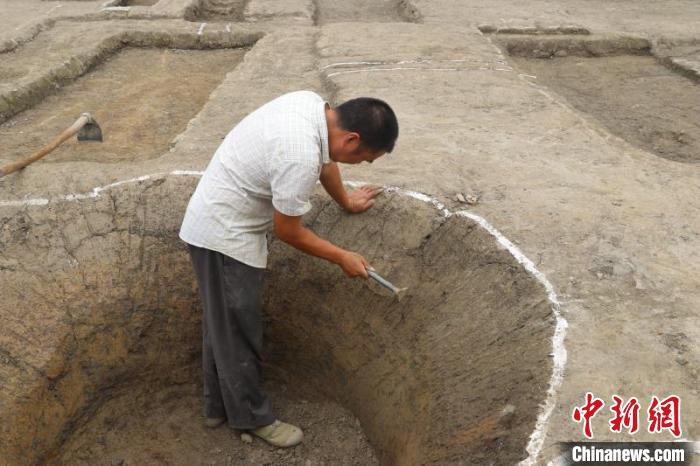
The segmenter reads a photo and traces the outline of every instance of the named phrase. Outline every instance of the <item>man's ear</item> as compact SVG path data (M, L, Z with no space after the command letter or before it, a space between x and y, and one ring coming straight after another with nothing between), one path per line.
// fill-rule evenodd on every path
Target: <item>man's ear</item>
M355 132L349 132L344 136L346 146L350 152L355 152L360 146L361 139L359 134Z

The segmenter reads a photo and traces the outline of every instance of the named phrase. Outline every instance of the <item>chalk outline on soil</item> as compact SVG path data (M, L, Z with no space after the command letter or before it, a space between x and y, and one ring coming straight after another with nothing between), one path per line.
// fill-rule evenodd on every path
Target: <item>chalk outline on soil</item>
M320 68L319 71L326 71L326 78L331 78L340 75L365 72L398 71L400 70L417 71L474 71L478 70L505 71L509 72L514 70L503 60L496 60L497 65L493 65L480 61L463 58L459 59L431 60L425 59L394 61L363 61L341 62L328 64ZM420 65L434 63L469 63L478 65L458 68L434 67L421 67L401 66L380 68L376 66L416 64ZM372 67L348 69L342 70L342 68L350 68L358 65L368 65ZM341 68L341 71L327 72L334 68ZM497 67L500 65L505 67L503 68Z
M561 313L561 304L552 284L546 277L524 253L484 218L467 210L451 211L439 200L426 194L393 186L385 186L383 190L412 198L429 204L438 210L443 217L448 218L454 215L471 219L493 236L499 244L505 248L545 289L556 322L552 342L553 367L545 400L540 406L534 429L530 436L526 449L529 456L520 462L521 466L535 465L542 448L546 434L549 420L554 408L557 391L563 380L564 371L567 360L567 353L564 342L568 323ZM118 186L169 176L192 176L201 177L204 172L192 170L174 170L170 172L160 172L127 179L96 187L85 193L72 193L52 198L33 198L18 200L0 200L0 207L44 206L54 202L70 202L79 200L100 198L102 192ZM354 181L346 181L345 184L351 187L359 187L369 183Z

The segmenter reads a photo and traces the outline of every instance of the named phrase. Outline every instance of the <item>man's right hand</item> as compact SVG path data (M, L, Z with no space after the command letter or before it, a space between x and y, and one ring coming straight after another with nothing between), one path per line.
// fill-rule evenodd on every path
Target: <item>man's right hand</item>
M274 209L273 216L274 231L281 240L302 251L315 256L323 258L339 265L348 277L360 277L367 278L368 274L366 269L370 266L367 260L359 254L342 249L323 239L302 225L300 216L288 216Z
M369 263L362 255L349 251L345 251L342 255L338 264L343 270L346 276L353 278L358 277L368 278L367 268L371 268Z

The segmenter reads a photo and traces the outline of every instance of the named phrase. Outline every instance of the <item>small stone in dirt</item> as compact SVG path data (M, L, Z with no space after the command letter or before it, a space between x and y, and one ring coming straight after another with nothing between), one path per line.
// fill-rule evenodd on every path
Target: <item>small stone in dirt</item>
M479 201L480 196L477 194L468 194L466 195L462 193L458 193L456 196L456 199L458 202L470 205L476 205Z
M251 435L247 433L242 433L240 437L242 442L249 444L253 443L253 439Z
M475 194L470 194L466 196L466 203L470 205L476 205L479 201L479 195Z
M122 466L124 463L124 459L115 459L111 461L111 466Z
M510 427L513 422L515 418L516 407L511 404L507 404L501 412L500 423L505 426Z
M515 411L516 410L515 406L511 404L507 404L502 411L501 414L502 417L512 415Z

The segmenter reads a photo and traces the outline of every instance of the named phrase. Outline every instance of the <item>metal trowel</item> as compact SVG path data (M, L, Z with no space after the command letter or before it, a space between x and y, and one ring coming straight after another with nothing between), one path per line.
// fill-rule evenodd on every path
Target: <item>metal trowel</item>
M374 269L368 269L367 270L369 277L376 281L379 284L393 293L396 298L400 301L403 295L408 288L401 288L397 287L377 273Z

